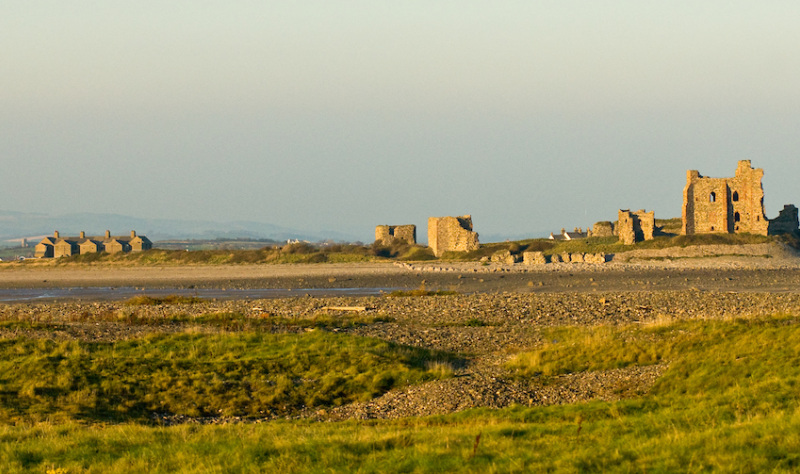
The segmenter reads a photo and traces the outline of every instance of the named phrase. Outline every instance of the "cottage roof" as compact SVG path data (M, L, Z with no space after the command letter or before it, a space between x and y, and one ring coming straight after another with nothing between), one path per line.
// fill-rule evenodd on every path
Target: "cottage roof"
M39 243L39 244L50 245L54 245L56 241L55 240L53 237L44 237Z
M582 232L565 232L565 238L568 240L580 239L588 237L587 236L587 234Z

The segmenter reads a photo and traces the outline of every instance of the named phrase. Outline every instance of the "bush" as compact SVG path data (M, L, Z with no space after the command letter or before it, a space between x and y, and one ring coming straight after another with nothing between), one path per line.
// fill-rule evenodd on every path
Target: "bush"
M307 254L314 253L318 251L315 247L310 244L306 242L298 242L296 243L288 244L282 247L281 250L282 253L291 254Z

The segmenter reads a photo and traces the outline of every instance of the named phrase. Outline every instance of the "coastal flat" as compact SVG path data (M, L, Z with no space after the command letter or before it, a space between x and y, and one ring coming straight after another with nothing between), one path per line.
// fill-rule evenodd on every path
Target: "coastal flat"
M537 266L482 265L477 263L434 263L400 264L387 263L223 265L139 266L93 265L0 265L0 288L130 287L159 289L216 288L239 289L330 289L353 288L410 289L424 285L428 288L468 292L516 292L520 293L677 290L690 289L725 291L789 292L800 291L800 259L770 259L750 257L722 257L668 262L585 264L552 264Z

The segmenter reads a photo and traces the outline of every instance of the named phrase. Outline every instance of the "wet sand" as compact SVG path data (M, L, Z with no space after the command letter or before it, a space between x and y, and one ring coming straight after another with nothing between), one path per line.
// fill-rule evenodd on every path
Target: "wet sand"
M468 293L516 292L524 293L623 291L653 291L694 289L719 291L800 292L800 266L795 262L779 262L768 259L738 259L732 265L730 259L710 259L702 265L651 265L609 263L605 265L575 264L561 264L545 268L488 266L471 263L419 264L409 267L389 263L270 265L167 266L139 267L89 266L0 266L0 288L51 288L122 287L140 289L224 289L228 290L269 289L299 290L304 289L391 288L414 289L423 285L429 289L445 289Z

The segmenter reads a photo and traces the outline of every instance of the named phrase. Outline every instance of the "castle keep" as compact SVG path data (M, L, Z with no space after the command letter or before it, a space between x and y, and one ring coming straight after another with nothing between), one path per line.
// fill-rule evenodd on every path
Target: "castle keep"
M473 227L472 220L470 215L456 217L430 217L428 221L428 243L435 256L439 257L447 251L456 251L465 252L479 249L478 233L472 231Z
M710 178L701 176L697 170L688 170L682 213L682 234L687 235L702 233L749 233L763 235L783 233L797 230L797 209L792 205L787 205L776 219L768 220L765 216L763 204L764 193L762 185L763 169L753 169L750 160L740 160L733 178Z

